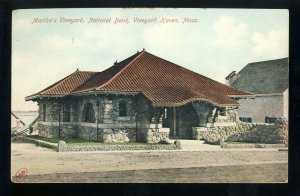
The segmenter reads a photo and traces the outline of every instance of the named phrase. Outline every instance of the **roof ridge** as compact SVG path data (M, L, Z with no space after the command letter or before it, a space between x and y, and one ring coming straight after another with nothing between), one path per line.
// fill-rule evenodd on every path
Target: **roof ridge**
M236 74L238 74L244 70L246 69L246 66L248 68L258 64L266 63L267 62L278 61L287 59L288 61L288 67L289 65L289 57L285 57L283 58L273 59L260 61L250 62L246 64L243 68L238 71L236 71Z
M98 72L93 72L94 74L84 82L70 92L70 94L74 93L75 92L87 83L91 80L92 80L95 75L104 72L102 71Z
M272 61L276 61L280 60L289 59L289 57L285 57L283 58L279 58L266 60L251 62L247 64L249 64L260 63Z
M263 63L275 61L285 60L285 59L289 60L289 57L285 57L285 58L274 59L268 60L259 61L251 62L247 64L245 65L247 66L243 66L245 67L240 70L240 71L246 67L249 66L258 64Z
M113 80L119 75L131 64L138 58L143 54L145 53L145 50L144 50L139 53L141 54L139 54L132 60L126 65L122 68L111 78L106 82L98 87L94 89L98 89L103 87L109 83ZM126 60L125 58L124 60Z

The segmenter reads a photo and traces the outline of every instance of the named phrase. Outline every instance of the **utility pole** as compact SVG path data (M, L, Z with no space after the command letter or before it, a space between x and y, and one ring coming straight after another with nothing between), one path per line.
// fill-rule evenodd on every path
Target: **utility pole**
M61 132L60 134L61 130L61 125L60 127L61 119L61 103L59 103L59 108L58 106L59 114L59 126L58 135L60 139L61 137Z
M96 132L97 136L96 137L98 142L99 137L98 139L99 132L98 134L99 131L98 128L99 112L99 101L96 102L97 107L97 111L96 120L96 127L97 125Z

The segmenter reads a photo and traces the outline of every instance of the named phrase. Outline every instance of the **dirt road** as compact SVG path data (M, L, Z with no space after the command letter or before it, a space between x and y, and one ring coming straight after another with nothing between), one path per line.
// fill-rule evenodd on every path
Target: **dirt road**
M200 168L216 166L224 166L245 165L262 164L260 165L279 163L287 166L288 155L287 151L278 151L278 149L240 150L225 150L203 151L160 151L126 152L68 152L60 153L48 150L48 149L37 147L31 144L12 144L12 162L11 167L12 177L21 168L26 168L29 176L40 174L51 174L56 175L68 173L78 173L100 172L127 171L150 170L164 169L165 171L169 170L171 172L179 168L185 168L187 172L193 168ZM282 171L283 167L286 175L282 177L287 177L287 167L280 166Z

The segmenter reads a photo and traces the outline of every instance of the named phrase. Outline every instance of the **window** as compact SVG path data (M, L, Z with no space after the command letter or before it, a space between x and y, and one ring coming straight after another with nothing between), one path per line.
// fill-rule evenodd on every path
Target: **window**
M46 104L43 104L43 107L42 116L44 123L46 120Z
M167 108L165 108L164 111L164 119L168 118L167 117L167 111L168 113Z
M70 104L68 103L64 105L64 106L63 121L66 122L70 122Z
M265 123L276 123L274 122L278 119L275 117L265 117Z
M240 117L240 119L239 117L240 121L245 122L252 123L252 118L248 117Z
M85 103L84 109L85 107L84 112L84 122L88 122L93 123L95 122L95 113L93 107L91 103L87 103L86 105Z
M221 107L219 111L219 115L224 116L226 116L226 107Z
M125 100L120 100L119 103L119 116L122 117L126 116L126 104Z

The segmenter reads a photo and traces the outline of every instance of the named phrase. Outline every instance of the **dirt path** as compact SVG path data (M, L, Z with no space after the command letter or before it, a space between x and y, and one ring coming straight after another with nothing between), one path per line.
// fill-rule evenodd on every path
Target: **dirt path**
M73 183L216 183L220 182L233 183L256 183L287 182L287 169L288 165L285 163L277 163L273 164L267 164L231 166L204 167L196 168L181 168L165 169L143 170L112 171L108 172L90 172L76 173L54 174L45 174L26 176L22 182L41 183L64 183L68 182Z
M215 166L217 166L263 164L278 163L287 163L288 157L287 151L278 151L278 149L254 150L226 150L204 151L161 151L127 152L68 152L60 153L47 150L49 149L37 147L31 144L12 144L12 158L11 171L13 176L21 168L26 168L29 175L43 174L95 172L134 170L162 169L179 168L189 168Z

